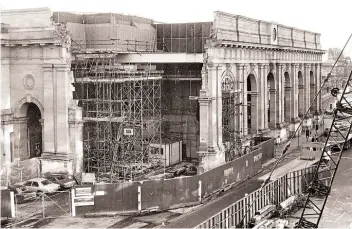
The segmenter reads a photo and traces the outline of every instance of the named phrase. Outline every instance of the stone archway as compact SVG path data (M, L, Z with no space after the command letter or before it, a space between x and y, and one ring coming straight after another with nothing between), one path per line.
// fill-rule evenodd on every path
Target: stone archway
M291 99L291 94L292 90L291 86L290 77L288 72L285 72L284 75L284 111L284 118L285 122L290 122L291 120L291 110L292 106Z
M39 101L28 96L18 102L16 108L14 115L14 153L13 157L19 160L25 160L30 158L37 157L41 156L43 147L42 145L43 129L42 125L43 109Z
M274 76L272 72L270 72L267 77L268 93L268 97L267 95L268 101L268 107L267 114L268 120L266 120L268 123L268 127L271 128L275 128L276 118L276 95L275 80Z
M298 71L298 103L298 114L301 118L303 116L305 111L304 110L304 106L305 98L304 94L305 92L304 87L304 83L302 73L301 71Z
M258 113L257 115L258 107L258 97L257 84L256 79L254 74L249 74L247 77L247 123L248 133L255 134L257 133L257 127L258 129L257 121Z
M225 146L225 161L230 161L234 159L236 153L233 149L235 145L235 124L236 126L235 119L235 96L234 92L235 88L235 81L234 76L231 71L227 70L222 74L221 88L222 90L222 139Z

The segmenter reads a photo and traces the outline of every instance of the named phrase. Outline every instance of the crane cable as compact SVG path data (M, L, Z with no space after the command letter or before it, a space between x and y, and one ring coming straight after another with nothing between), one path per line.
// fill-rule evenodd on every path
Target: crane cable
M277 160L268 177L263 183L257 193L257 195L254 199L250 204L242 218L238 226L239 226L243 227L242 223L248 214L250 209L251 209L254 202L255 202L262 190L269 182L273 173L282 159L284 158L289 147L290 147L291 141L297 133L301 127L311 108L316 101L326 83L329 81L332 72L343 53L352 36L352 34L351 33L347 41L344 46L330 71L327 75L319 89L310 105L306 111L305 115L304 115L294 133L289 139L284 148L280 156ZM237 225L236 228L238 228Z

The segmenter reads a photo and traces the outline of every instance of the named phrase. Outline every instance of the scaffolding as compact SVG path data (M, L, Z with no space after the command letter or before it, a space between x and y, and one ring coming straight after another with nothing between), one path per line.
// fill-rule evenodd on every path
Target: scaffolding
M228 85L223 85L223 89L227 87L231 88L233 90L223 90L222 95L222 127L223 141L225 144L225 158L226 162L231 161L240 156L242 152L242 130L240 124L242 114L240 107L244 105L240 102L240 98L242 91L240 86L242 82L238 80L233 81L228 83Z
M150 169L162 165L162 154L161 149L151 145L160 145L161 141L161 76L163 72L156 70L152 65L137 65L131 64L123 65L117 62L115 54L91 54L77 55L71 66L74 72L76 96L83 111L84 128L83 132L84 168L85 172L96 173L98 179L112 182L130 180L135 180Z

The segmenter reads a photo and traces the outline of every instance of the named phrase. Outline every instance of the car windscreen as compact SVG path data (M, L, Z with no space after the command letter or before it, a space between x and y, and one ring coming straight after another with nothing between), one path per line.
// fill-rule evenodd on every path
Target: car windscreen
M51 183L51 182L47 180L43 180L41 183L44 185L52 184Z

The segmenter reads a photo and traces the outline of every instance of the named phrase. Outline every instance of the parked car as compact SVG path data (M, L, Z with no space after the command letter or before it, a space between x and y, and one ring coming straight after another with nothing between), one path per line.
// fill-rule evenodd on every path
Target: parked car
M19 185L15 184L16 185L9 185L9 189L14 192L15 196L15 201L18 205L19 204L23 203L28 200L35 199L36 197L36 192L30 191L24 186L23 185Z
M73 187L76 183L76 181L67 175L65 174L48 174L47 176L46 174L46 179L47 179L52 182L56 184L59 184L62 189L65 189Z
M52 182L44 178L33 178L24 183L24 185L29 191L33 191L37 193L51 193L57 191L60 187L60 185L52 183Z

